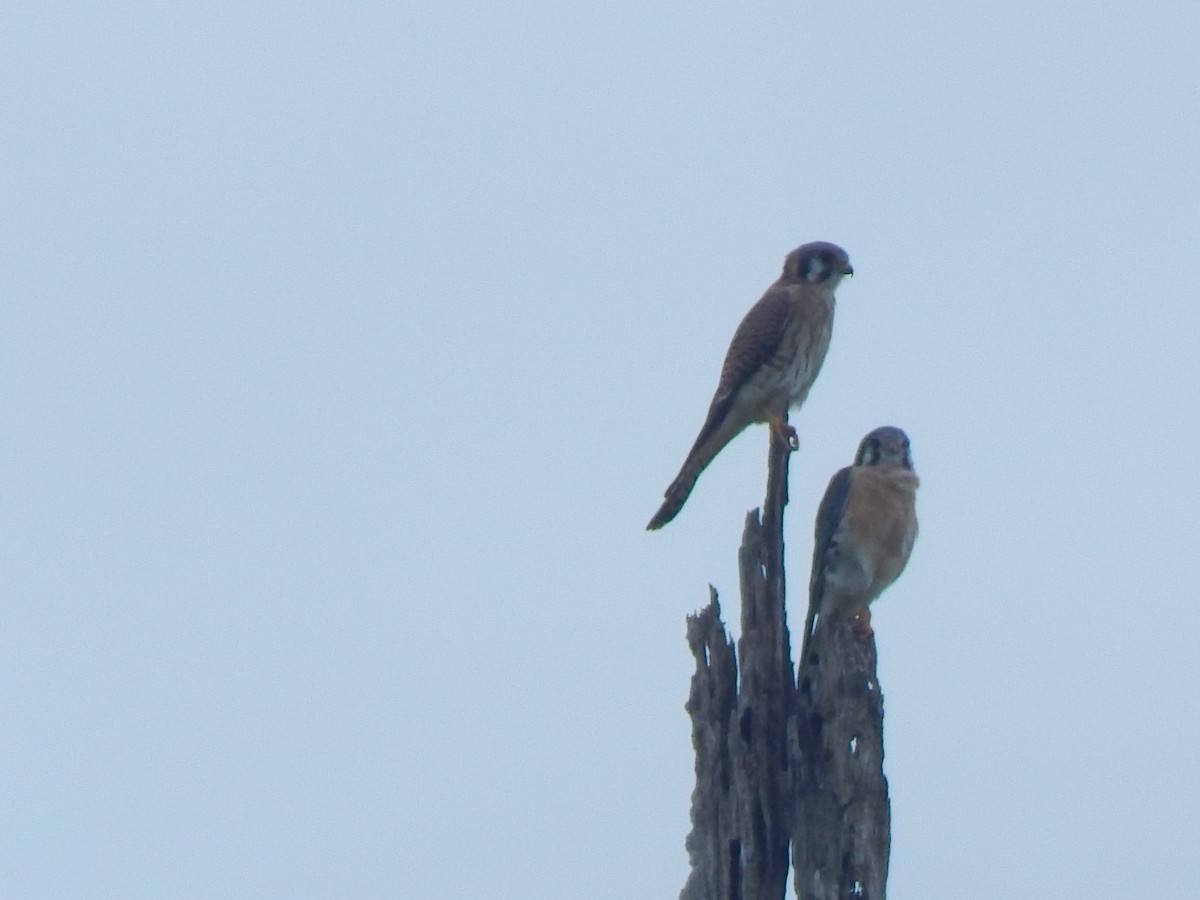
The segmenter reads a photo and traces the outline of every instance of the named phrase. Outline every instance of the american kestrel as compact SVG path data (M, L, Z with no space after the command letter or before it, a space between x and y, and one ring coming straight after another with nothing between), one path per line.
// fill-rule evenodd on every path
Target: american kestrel
M773 435L795 449L798 445L795 429L787 424L787 410L802 405L823 364L830 342L835 302L834 291L843 276L854 274L846 251L832 243L812 242L793 250L785 258L782 274L747 313L737 329L726 354L719 381L704 424L678 475L665 492L665 501L646 527L650 530L661 528L678 514L702 472L718 452L751 423L768 422Z
M868 606L904 571L918 534L914 495L920 482L913 468L909 439L903 430L889 425L872 430L860 442L853 466L841 469L830 481L817 512L809 610L804 636L805 644L812 633L815 616L835 615L851 617L856 631L865 638L871 634Z

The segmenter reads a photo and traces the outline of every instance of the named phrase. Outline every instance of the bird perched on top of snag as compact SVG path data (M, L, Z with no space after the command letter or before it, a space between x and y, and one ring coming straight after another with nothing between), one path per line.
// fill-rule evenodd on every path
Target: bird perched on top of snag
M703 426L678 475L665 492L665 501L646 527L651 531L662 527L679 513L702 471L725 446L751 423L768 422L773 438L784 442L792 449L799 447L795 429L787 423L788 409L801 407L823 364L830 343L835 303L834 291L843 277L854 273L847 254L842 248L828 242L811 242L787 254L781 275L746 314L736 331L726 355L719 382Z

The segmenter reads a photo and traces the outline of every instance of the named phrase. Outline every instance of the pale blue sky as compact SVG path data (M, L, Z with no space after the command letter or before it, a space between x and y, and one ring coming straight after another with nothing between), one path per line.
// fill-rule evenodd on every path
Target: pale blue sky
M766 429L745 433L708 469L680 517L659 534L642 531L701 423L731 331L797 243L824 238L848 248L857 276L843 284L830 359L801 414L787 520L793 630L802 619L815 502L866 431L885 422L908 430L920 475L922 535L908 572L875 608L893 808L892 900L1170 896L1200 881L1200 714L1195 697L1200 468L1196 467L1200 257L1200 3L1003 4L311 3L8 3L0 20L4 139L0 144L2 464L0 894L16 897L664 898L683 886L692 770L684 619L716 584L736 628L736 546L745 512L761 498Z

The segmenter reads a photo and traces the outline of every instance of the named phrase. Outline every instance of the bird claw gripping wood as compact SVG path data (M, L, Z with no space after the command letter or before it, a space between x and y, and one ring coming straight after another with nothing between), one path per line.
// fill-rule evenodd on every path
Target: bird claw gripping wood
M799 449L799 443L797 430L784 419L773 419L770 420L770 427L772 435L779 443L790 451L795 451Z

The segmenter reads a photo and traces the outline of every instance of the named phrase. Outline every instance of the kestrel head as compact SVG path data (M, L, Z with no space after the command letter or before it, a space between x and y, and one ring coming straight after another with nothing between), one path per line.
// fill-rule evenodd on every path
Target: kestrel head
M853 275L853 270L846 251L832 243L818 241L805 244L790 252L785 259L781 280L786 282L824 285L832 291L845 275Z
M902 429L891 426L884 426L875 429L863 438L859 445L854 464L858 466L873 466L900 467L912 471L913 467L909 438Z

